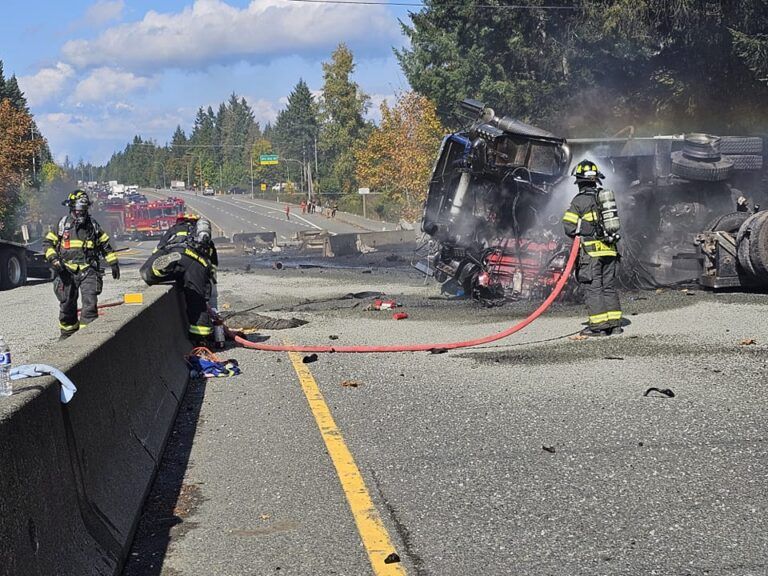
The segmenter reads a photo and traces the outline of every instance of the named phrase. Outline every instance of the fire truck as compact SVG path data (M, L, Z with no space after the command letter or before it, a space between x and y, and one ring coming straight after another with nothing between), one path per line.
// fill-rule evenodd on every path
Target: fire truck
M168 196L168 199L142 203L130 203L114 200L104 203L101 207L100 223L112 237L119 238L144 239L162 236L168 229L176 223L177 217L185 211L185 204L183 199Z

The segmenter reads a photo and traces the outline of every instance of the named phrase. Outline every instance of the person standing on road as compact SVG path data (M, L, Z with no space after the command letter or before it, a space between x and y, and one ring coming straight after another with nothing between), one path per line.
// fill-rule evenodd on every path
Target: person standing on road
M290 205L288 204L286 204L285 209L286 219L289 220L290 220Z
M174 282L183 289L188 319L188 332L192 341L202 343L208 340L214 331L208 309L208 304L215 290L216 272L218 261L216 249L211 237L211 225L209 221L192 214L182 214L177 219L177 223L166 232L149 258L140 268L140 273L145 282L149 285Z
M580 334L584 336L602 336L622 334L622 312L616 285L616 280L619 256L617 246L618 237L606 233L603 223L601 208L598 202L603 176L596 164L588 160L583 160L574 169L571 175L575 176L579 191L564 214L563 221L565 233L570 237L581 236L581 243L576 278L584 288L589 317L587 326Z
M113 279L120 279L120 272L117 255L111 245L109 236L89 213L91 202L86 192L82 190L74 190L62 204L69 208L69 214L61 218L55 231L49 231L45 236L42 244L45 257L55 271L54 291L60 302L59 324L60 328L60 339L65 339L98 318L97 301L103 286L103 272L100 267L100 258L103 257L110 266ZM82 297L82 310L79 320L77 313L78 295Z

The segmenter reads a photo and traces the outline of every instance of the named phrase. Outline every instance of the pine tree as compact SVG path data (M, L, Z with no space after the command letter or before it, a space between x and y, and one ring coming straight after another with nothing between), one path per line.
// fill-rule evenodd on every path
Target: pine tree
M289 96L286 108L279 113L274 126L274 143L281 157L306 162L313 156L315 140L318 132L318 124L316 106L307 84L300 79Z
M350 194L356 191L354 148L358 140L365 136L368 126L364 119L369 103L369 97L362 92L357 84L350 79L355 67L353 54L346 45L340 44L332 54L330 62L323 63L324 79L320 109L322 123L319 146L323 163L321 190Z

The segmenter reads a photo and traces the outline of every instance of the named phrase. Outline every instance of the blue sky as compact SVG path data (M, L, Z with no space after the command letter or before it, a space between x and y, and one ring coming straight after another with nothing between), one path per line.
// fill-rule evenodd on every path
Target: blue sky
M346 42L357 58L355 79L375 104L409 87L391 50L404 44L397 19L407 20L407 7L303 3L286 0L96 0L39 1L3 0L4 17L0 22L0 56L7 76L16 73L38 123L59 162L66 156L102 164L137 134L165 143L179 123L188 134L198 106L215 106L234 92L247 98L261 124L274 119L294 85L302 77L314 92L322 88L322 65L339 42Z

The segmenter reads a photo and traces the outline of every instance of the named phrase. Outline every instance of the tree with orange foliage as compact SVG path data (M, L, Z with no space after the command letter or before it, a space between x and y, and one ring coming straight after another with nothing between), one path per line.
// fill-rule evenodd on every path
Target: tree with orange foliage
M435 106L429 99L414 92L398 94L396 102L391 109L385 101L381 106L381 123L356 151L356 176L360 185L382 192L392 202L402 206L402 217L414 221L420 214L424 203L434 161L442 139L446 131L437 116Z
M32 118L26 111L15 108L9 99L3 99L0 103L0 236L11 237L13 220L20 203L20 188L27 177L33 156L38 153L44 144L44 140L40 138L31 138Z

